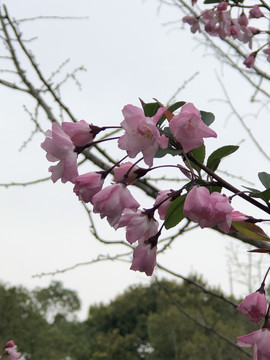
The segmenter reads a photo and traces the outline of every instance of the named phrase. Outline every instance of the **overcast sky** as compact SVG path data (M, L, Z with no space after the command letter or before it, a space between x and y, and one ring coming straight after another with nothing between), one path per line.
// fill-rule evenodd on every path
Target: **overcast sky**
M252 179L256 184L258 171L267 171L267 163L263 161L252 144L248 142L247 135L236 119L227 118L230 112L224 103L216 100L224 97L218 78L225 84L238 108L248 113L251 93L246 84L236 73L219 64L213 56L207 55L205 47L194 41L187 27L183 29L181 22L181 13L165 5L159 8L159 1L122 0L86 1L48 0L44 1L28 0L6 0L6 4L11 16L17 18L29 18L37 16L79 16L88 18L79 20L57 20L45 19L23 23L22 28L25 38L39 37L26 45L32 50L44 74L48 76L66 60L71 59L62 72L70 72L82 64L88 70L77 74L82 87L81 92L73 81L69 81L63 89L62 98L78 119L84 119L97 125L117 125L122 120L121 109L129 103L139 106L138 97L150 102L154 96L165 104L180 86L197 72L200 72L180 93L176 99L193 102L198 108L215 112L217 119L212 127L218 134L218 143L209 140L211 150L226 144L243 144L234 161L224 161L223 169ZM0 276L1 281L16 285L21 284L31 289L36 286L45 286L53 279L63 281L65 286L76 290L83 301L82 317L86 315L88 305L102 301L107 302L131 284L140 283L147 284L152 280L143 274L129 270L129 264L113 262L103 263L82 267L64 274L39 278L32 278L36 274L53 271L95 258L100 253L109 255L112 249L100 246L90 235L88 218L81 205L72 191L72 186L68 184L46 182L24 188L20 187L0 188L1 197L0 208L1 227ZM1 183L29 181L48 176L49 165L39 144L45 139L41 134L36 135L23 151L18 151L33 129L33 124L24 108L23 103L31 110L32 103L24 95L0 86L1 124ZM160 257L161 263L184 275L194 272L202 273L211 285L221 286L227 293L230 289L226 254L236 243L210 229L187 234L178 239L165 256ZM124 234L120 232L115 233L96 217L96 221L103 231L102 236L109 238L123 238ZM260 141L264 142L264 133L258 129L247 115L246 120ZM166 275L156 270L155 275L159 277ZM241 256L246 257L246 251L241 248ZM233 288L237 294L241 293L241 288ZM244 211L246 204L239 204L240 208ZM46 124L41 113L42 125ZM249 162L245 161L248 150ZM0 68L6 68L3 61Z

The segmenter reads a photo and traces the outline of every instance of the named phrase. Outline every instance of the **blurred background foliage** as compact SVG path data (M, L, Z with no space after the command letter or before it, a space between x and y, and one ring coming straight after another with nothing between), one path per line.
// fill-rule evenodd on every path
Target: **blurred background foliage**
M36 288L32 292L22 287L9 287L4 284L0 285L0 343L2 350L6 341L13 339L27 359L52 360L134 360L138 359L155 360L194 360L199 358L213 360L247 359L249 355L235 345L236 336L255 330L254 326L244 316L236 311L234 303L239 303L240 299L230 298L231 304L211 294L212 291L222 296L220 289L211 289L199 276L193 276L194 280L208 289L209 293L202 292L199 288L187 283L180 283L165 280L159 281L154 280L149 287L140 285L130 287L123 293L107 304L100 303L89 307L89 312L86 320L80 320L76 317L76 313L80 308L80 301L76 292L72 290L64 288L61 282L53 281L48 288Z

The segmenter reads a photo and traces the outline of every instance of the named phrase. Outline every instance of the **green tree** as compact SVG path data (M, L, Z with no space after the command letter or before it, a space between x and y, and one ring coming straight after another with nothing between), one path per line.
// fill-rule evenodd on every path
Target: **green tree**
M90 359L95 360L134 359L165 360L177 360L181 359L194 360L200 358L212 360L246 359L247 355L243 353L241 349L235 346L237 336L251 331L255 329L245 317L236 310L234 306L203 292L199 289L186 283L180 284L163 280L159 283L154 283L147 287L140 286L132 287L107 305L101 304L90 307L88 320L84 323L85 331L84 337L88 339L88 346L85 350L84 356L80 360ZM195 278L195 280L205 286L202 280ZM212 289L217 293L222 294L218 289Z
M76 321L71 322L66 319L64 315L59 315L55 317L53 323L48 323L42 310L42 304L38 303L35 296L36 290L33 293L22 287L7 287L1 283L0 288L0 345L2 349L7 341L13 339L18 346L20 351L24 353L27 359L52 360L62 360L68 357L75 360L76 358L71 356L73 349L78 338L76 335L78 324ZM70 309L70 302L68 301L66 307L63 301L63 308L69 307Z
M81 305L78 296L75 291L69 289L65 289L62 283L58 281L52 281L48 288L38 288L33 291L33 294L41 313L42 314L49 319L52 320L58 315L61 315L65 317L70 317L75 312L79 310Z

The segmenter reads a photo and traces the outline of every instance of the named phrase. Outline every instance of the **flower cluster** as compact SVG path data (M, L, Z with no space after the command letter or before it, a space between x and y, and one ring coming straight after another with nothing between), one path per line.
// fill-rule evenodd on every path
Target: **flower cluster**
M17 351L17 347L14 342L15 341L11 340L7 342L4 349L4 355L6 355L7 356L9 360L25 360L25 358L18 352ZM1 359L1 355L0 357Z
M232 226L232 221L245 221L249 219L243 215L235 217L229 198L225 194L215 191L211 193L205 181L205 186L198 185L196 181L200 178L191 167L174 166L187 176L188 183L176 190L170 189L160 191L151 209L140 209L140 204L133 196L130 190L131 185L150 171L156 169L153 165L156 153L160 150L171 149L178 152L186 165L192 151L204 146L204 138L217 137L217 133L203 122L201 112L191 103L182 103L179 113L175 115L166 107L159 104L152 116L145 116L144 109L131 105L126 105L122 111L124 118L120 125L119 130L123 130L124 134L111 140L118 140L118 147L128 154L120 161L109 169L102 171L95 171L79 174L77 162L78 154L99 142L111 139L106 137L100 140L95 139L96 135L101 131L111 127L100 128L83 120L76 123L69 123L65 122L60 126L54 123L51 130L46 131L46 139L40 146L46 151L48 160L58 164L49 167L53 183L59 179L64 183L68 181L74 184L73 190L80 200L93 205L93 212L106 219L114 229L125 228L127 241L132 245L138 244L134 251L131 269L144 272L148 275L152 275L156 262L158 240L165 223L168 209L174 200L183 195L182 210L186 218L199 224L201 228L208 227L217 227L224 232L235 231ZM122 161L127 157L134 158L139 154L143 156L135 163L128 161ZM107 185L105 181L107 176L114 172L114 182ZM141 168L137 165L139 161L143 161L149 168ZM157 217L164 223L159 227L159 221L154 216L157 210ZM169 127L163 127L168 119Z
M106 218L112 229L124 228L127 241L133 249L133 259L130 269L143 272L148 276L152 275L157 262L158 242L163 230L175 226L186 217L188 226L191 221L196 223L202 228L216 228L225 233L238 231L244 235L262 239L269 238L255 223L263 220L254 218L234 210L231 203L234 196L240 196L249 202L250 197L229 184L215 173L221 158L237 150L237 146L229 145L216 150L208 157L206 166L204 163L205 151L204 138L217 138L217 133L209 127L213 120L213 114L200 111L191 103L179 102L168 108L159 103L145 104L142 101L143 109L132 105L126 105L122 111L124 119L118 127L112 126L124 132L121 136L112 138L104 136L99 140L94 139L99 132L113 127L109 126L100 128L83 120L76 123L64 123L60 126L53 122L51 130L46 131L46 140L40 145L46 152L47 160L58 163L49 167L53 183L60 179L64 183L68 181L74 185L73 191L81 201L92 204L94 213L99 214L101 218ZM238 307L239 311L247 315L248 319L257 323L265 318L262 328L252 333L238 337L237 342L239 346L254 346L254 360L263 360L270 359L270 339L269 308L265 295L264 284L268 271L260 288L254 293L246 297ZM162 167L172 167L186 177L186 183L179 188L161 190L157 195L152 207L147 209L142 207L132 194L132 185L148 173ZM79 174L77 161L79 154L90 149L98 143L117 139L118 148L126 152L124 157L110 168L102 171L95 171ZM160 155L178 155L183 164L168 164L157 166L153 162ZM19 359L15 344L11 341L6 345L5 352L12 360ZM220 2L216 11L222 13L227 10L224 2ZM222 192L224 187L234 194L230 198ZM113 175L113 181L108 184L106 179L109 174ZM255 17L259 14L255 7L250 16ZM138 165L143 161L149 168L143 168ZM127 156L132 159L138 157L135 162L126 161ZM242 17L242 27L247 21ZM269 179L270 174L263 173ZM181 110L176 114L171 111ZM207 176L202 175L203 170ZM264 207L261 203L258 207ZM253 204L257 201L252 199Z
M247 315L249 320L258 323L264 318L264 322L262 328L251 333L246 335L240 336L237 339L237 344L241 347L249 347L253 346L253 360L265 360L270 359L270 334L269 311L269 306L267 306L267 300L265 296L265 280L269 272L270 268L269 268L259 289L255 293L248 295L238 307L238 310L242 313Z
M191 33L201 32L200 24L202 24L205 31L212 36L219 36L222 40L229 39L237 40L245 44L248 44L250 49L252 48L253 38L257 35L266 32L262 30L250 25L250 20L264 18L264 15L260 6L256 4L251 8L249 8L248 14L246 14L243 7L240 14L238 14L233 18L232 11L236 4L231 4L227 1L221 1L211 9L203 10L199 17L188 15L183 17L182 21L190 25ZM267 61L270 61L269 51L269 44L265 43L264 45L259 47L258 49L247 56L244 62L244 65L249 68L253 67L254 65L257 54L262 48L268 46L268 48L262 51L267 55ZM192 1L193 6L197 1Z

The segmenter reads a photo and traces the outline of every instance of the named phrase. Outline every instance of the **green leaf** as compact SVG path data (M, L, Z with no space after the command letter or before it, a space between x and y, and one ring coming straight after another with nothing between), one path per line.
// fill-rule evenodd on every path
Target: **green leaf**
M207 167L214 171L217 169L220 163L221 159L233 153L237 150L238 150L239 146L233 145L226 145L228 146L224 146L214 151L209 157L207 161Z
M255 188L244 186L243 185L244 188L249 190L253 193L260 193L261 191Z
M168 154L170 154L174 156L181 154L181 150L179 149L175 149L174 145L173 147L174 142L174 138L171 132L170 131L169 127L165 127L164 129L160 129L160 132L168 137L169 139L168 147L166 149L158 148L158 149L154 157L156 158L160 158L165 156Z
M184 217L183 206L184 208L184 203L186 196L187 195L182 195L173 201L170 205L166 213L165 219L165 223L164 224L166 229L169 229L177 225Z
M241 234L252 240L257 240L270 241L270 239L266 233L258 226L253 223L245 222L239 222L233 221L232 224L233 227Z
M270 174L269 174L265 172L260 172L259 171L258 176L261 182L264 186L266 189L270 189Z
M220 0L205 0L204 3L205 4L213 4L218 3L222 0L218 1Z
M263 199L267 204L269 203L270 199L270 189L267 189L267 190L260 192L261 191L257 192L258 191L250 193L250 197L259 198Z
M156 102L152 103L145 103L143 106L143 108L145 116L149 117L153 117L157 112L160 107L160 105Z
M203 122L208 126L209 126L213 123L215 119L215 115L213 113L204 111L200 111L202 119Z
M205 147L203 144L202 146L198 148L191 151L191 155L200 162L203 163L205 158ZM195 164L191 161L190 162L191 165L199 174L201 170L200 167Z
M169 147L165 149L159 148L158 149L154 157L157 158L161 158L167 155L168 154L169 154L173 156L175 156L181 154L182 151L178 149L174 149L173 147L169 146L167 146Z

